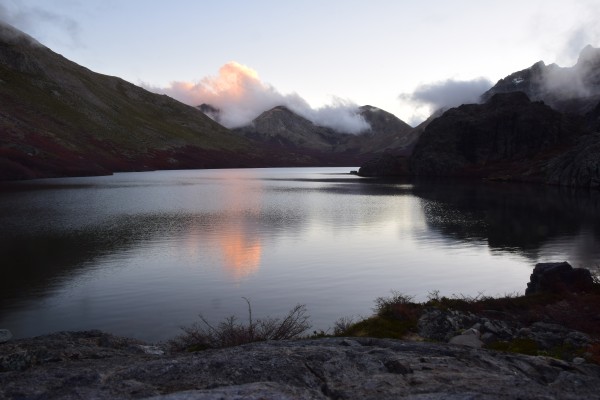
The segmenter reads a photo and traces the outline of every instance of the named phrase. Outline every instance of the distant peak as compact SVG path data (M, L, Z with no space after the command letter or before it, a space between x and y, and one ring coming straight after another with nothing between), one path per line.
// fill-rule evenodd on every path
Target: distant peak
M283 105L279 105L279 106L274 107L270 110L273 111L277 111L292 112L288 107Z
M208 113L206 112L211 112L215 113L216 112L220 112L220 110L210 104L206 103L203 103L196 108L198 108L203 112Z
M263 112L257 117L253 121L264 119L266 118L287 119L307 119L291 110L287 106L279 105L267 110Z
M280 105L272 108L263 112L261 115L270 115L274 113L283 113L287 115L300 116L286 106L282 105Z
M221 122L221 110L207 103L202 103L201 105L197 106L198 109L210 118L215 121L219 123Z
M579 55L578 62L578 64L582 63L593 62L597 62L600 58L600 48L595 48L589 44L583 48Z
M381 109L377 107L370 105L366 105L359 107L360 110L367 111L380 111Z
M541 60L532 65L529 69L534 70L543 70L546 66L545 62Z

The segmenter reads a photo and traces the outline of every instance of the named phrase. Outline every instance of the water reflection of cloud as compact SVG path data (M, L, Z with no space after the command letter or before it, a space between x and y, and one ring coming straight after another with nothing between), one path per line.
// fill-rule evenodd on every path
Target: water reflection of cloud
M262 247L259 237L250 237L241 230L233 230L230 232L222 235L222 239L218 241L223 257L223 268L226 273L233 281L238 282L247 277L257 272L260 266Z
M200 266L215 259L227 277L234 282L238 282L257 272L260 267L262 251L262 241L256 225L256 221L261 213L263 198L263 185L259 179L253 179L253 171L235 170L223 170L215 172L224 184L218 187L218 193L212 193L219 198L219 203L220 212L208 218L193 218L187 229L182 234L181 241L184 245L186 254L196 259Z

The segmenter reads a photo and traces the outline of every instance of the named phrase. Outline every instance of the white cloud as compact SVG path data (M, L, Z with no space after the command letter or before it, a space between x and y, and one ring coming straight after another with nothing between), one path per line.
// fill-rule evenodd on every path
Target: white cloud
M441 108L455 107L462 104L475 103L479 103L479 98L482 94L493 86L492 82L485 78L481 77L471 80L461 80L449 79L442 81L419 85L412 93L406 93L399 95L400 101L413 107L414 113L409 123L416 124L426 118L435 111Z
M229 62L221 67L217 76L205 77L196 83L176 81L163 88L145 86L150 90L166 94L187 104L197 106L204 103L212 106L220 110L219 122L230 129L247 125L255 118L263 112L280 105L286 106L291 110L319 125L329 127L342 132L355 133L368 129L369 125L358 113L358 106L347 100L334 98L331 105L316 109L312 108L298 93L282 94L273 86L262 81L255 70L236 62Z

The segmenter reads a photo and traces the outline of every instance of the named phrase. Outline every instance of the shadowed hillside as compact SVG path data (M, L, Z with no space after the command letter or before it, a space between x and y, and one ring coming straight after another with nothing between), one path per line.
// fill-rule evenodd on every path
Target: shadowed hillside
M317 163L313 157L280 149L274 151L268 147L234 134L209 118L199 110L176 101L167 96L154 94L118 78L95 73L62 57L21 32L7 25L0 25L0 123L0 179L25 179L46 177L108 174L119 171L132 171L162 169L280 166L285 165L308 165Z

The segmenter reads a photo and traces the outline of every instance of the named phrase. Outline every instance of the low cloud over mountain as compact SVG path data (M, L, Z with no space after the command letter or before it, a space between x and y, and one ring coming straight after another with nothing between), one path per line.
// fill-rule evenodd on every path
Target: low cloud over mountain
M414 106L416 110L416 114L413 119L412 123L419 122L418 119L424 119L438 109L458 106L462 104L474 103L478 103L480 95L492 87L493 83L485 78L481 77L471 80L458 80L452 79L419 85L412 93L404 93L399 96L400 100L408 103ZM422 109L422 115L418 112Z
M358 106L352 102L344 99L334 98L331 104L318 108L312 108L298 93L282 94L273 86L262 81L255 70L236 62L229 62L221 67L217 76L205 77L196 83L177 81L171 83L169 87L162 88L152 87L148 89L166 94L185 103L195 106L203 104L208 104L220 111L219 122L229 128L235 128L247 125L255 118L263 112L277 106L285 106L296 113L321 126L328 127L341 132L358 133L369 129L369 125L359 113Z

